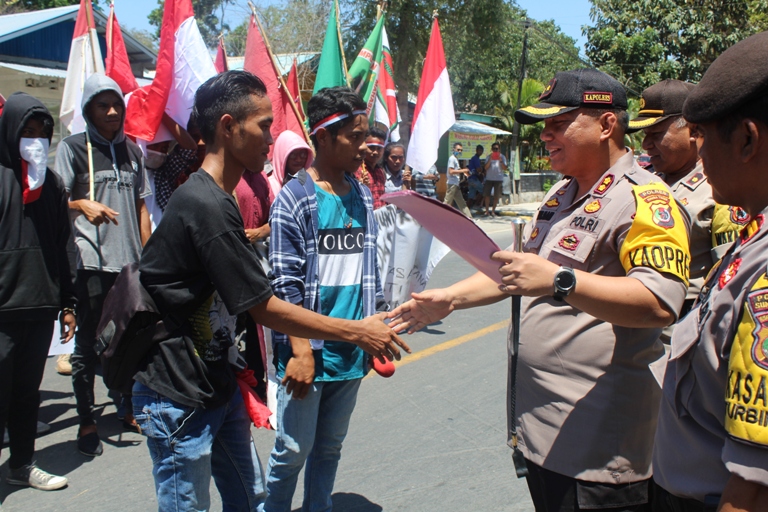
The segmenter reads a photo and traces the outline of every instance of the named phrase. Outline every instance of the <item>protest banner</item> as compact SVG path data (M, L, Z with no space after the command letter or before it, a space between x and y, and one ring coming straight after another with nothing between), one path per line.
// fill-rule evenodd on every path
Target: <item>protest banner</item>
M450 250L447 246L435 238L408 214L392 205L388 205L374 212L378 227L377 249L378 261L385 300L391 308L395 308L410 298L411 293L424 291L433 270L439 262Z
M449 131L448 146L450 152L456 142L462 144L464 151L461 158L468 159L475 155L475 150L478 145L483 145L484 151L482 158L486 158L491 152L492 145L496 140L497 135L491 134L472 134Z

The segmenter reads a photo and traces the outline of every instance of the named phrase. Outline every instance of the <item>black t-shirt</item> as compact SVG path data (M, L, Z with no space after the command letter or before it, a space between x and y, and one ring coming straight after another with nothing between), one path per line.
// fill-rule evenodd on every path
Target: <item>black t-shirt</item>
M157 392L184 405L211 408L226 404L237 388L235 376L227 360L227 353L234 340L234 317L271 297L272 291L257 254L245 236L242 218L233 197L222 190L208 173L199 170L171 196L161 222L145 246L140 263L141 282L153 298L163 315L172 314L180 320L189 319L173 337L155 345L135 379Z

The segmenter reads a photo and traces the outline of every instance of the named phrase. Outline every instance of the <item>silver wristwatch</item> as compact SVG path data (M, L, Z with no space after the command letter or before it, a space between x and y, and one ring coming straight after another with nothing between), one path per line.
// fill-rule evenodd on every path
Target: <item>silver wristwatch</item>
M563 301L564 297L568 296L575 288L576 284L576 276L574 270L569 267L561 266L554 279L554 293L553 298L558 301Z

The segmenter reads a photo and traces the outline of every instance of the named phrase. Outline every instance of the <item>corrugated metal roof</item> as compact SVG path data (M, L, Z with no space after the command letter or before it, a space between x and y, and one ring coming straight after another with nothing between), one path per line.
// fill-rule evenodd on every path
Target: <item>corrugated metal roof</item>
M294 59L295 57L298 65L304 64L319 55L319 52L306 52L304 53L298 53L276 54L275 56L278 63L278 67L281 73L285 75L289 73ZM243 69L244 61L244 56L238 56L236 57L227 57L227 62L229 69L234 70L239 69Z
M457 121L450 129L450 131L469 134L482 134L505 135L511 135L511 133L506 131L473 121L465 120Z
M9 69L25 73L41 76L45 76L61 78L66 78L67 70L40 67L17 64L2 62L0 62L0 67ZM152 80L141 78L136 78L138 85L143 86L152 83Z
M70 18L74 20L80 5L68 6L0 16L0 42L23 35L32 30L37 30Z

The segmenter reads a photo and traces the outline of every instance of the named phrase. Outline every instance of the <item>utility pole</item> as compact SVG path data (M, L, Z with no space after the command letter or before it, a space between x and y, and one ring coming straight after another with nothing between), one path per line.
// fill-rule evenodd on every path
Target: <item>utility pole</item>
M533 24L533 20L527 18L523 23L524 29L524 34L520 69L520 73L518 79L518 85L517 98L515 112L520 109L522 88L524 79L526 76L526 71L529 29ZM513 116L512 145L514 149L514 159L511 163L512 173L513 198L516 194L519 199L520 191L517 190L517 186L515 178L516 163L521 160L519 154L519 142L520 124Z

